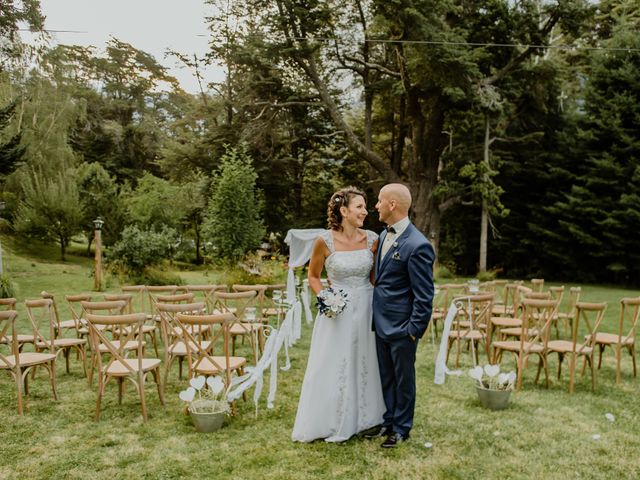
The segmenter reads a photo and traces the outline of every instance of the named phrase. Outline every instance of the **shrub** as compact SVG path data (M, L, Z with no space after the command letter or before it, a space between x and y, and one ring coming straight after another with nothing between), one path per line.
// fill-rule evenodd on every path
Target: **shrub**
M128 226L122 231L121 239L109 251L109 267L116 272L123 273L130 277L141 276L145 269L159 264L167 257L175 241L176 232L172 229L165 229L161 232L143 231L136 226Z
M455 276L452 270L447 266L442 264L438 264L435 269L434 272L434 277L438 279L451 279L455 277Z
M5 274L0 275L0 298L8 298L15 297L17 289L15 283L11 280L9 276Z

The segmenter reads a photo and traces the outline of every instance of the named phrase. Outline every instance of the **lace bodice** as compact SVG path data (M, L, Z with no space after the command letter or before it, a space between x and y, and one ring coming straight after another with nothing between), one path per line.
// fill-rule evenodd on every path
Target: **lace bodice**
M370 273L373 266L373 254L371 250L372 245L378 237L373 231L366 230L367 238L367 248L353 251L335 251L332 232L328 230L321 235L328 248L331 253L325 262L325 267L331 284L337 286L344 286L353 288L368 285L370 281Z

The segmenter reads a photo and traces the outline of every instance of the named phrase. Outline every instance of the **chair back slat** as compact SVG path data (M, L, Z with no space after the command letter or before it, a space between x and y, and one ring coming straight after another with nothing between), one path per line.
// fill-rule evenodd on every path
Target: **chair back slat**
M25 305L28 317L32 326L34 339L34 343L42 342L47 344L51 353L55 353L55 348L53 340L56 338L56 320L53 309L53 301L50 299L39 299L35 300L25 300ZM48 339L43 333L48 331Z
M635 334L640 314L640 297L629 298L628 296L620 300L620 313L618 333L619 338L618 341L621 345L622 343L623 336L627 338L635 338ZM626 337L624 334L626 330ZM628 330L624 327L627 326Z
M10 363L8 358L0 351L0 364L11 370L15 368L19 368L19 345L15 326L15 322L18 314L16 310L4 310L0 312L0 340L5 339L9 331L11 331L10 353L14 358L15 366Z
M595 302L578 302L576 305L576 315L572 331L572 352L582 354L587 347L593 348L595 344L596 334L598 331L607 307L607 302L593 303ZM587 341L580 343L579 339L580 324L584 324L586 328Z

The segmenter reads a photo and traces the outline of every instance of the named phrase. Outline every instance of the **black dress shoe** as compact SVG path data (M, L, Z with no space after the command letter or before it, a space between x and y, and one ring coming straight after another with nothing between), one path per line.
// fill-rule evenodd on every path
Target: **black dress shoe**
M381 437L387 435L391 435L392 431L391 427L387 427L382 425L379 425L368 429L363 432L363 437L366 439L373 439Z
M399 433L394 432L389 434L386 439L381 445L382 448L393 448L397 445L409 439L409 433L403 435Z

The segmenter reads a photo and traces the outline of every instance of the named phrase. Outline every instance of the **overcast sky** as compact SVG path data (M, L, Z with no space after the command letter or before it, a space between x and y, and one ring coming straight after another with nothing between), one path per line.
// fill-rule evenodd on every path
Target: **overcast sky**
M107 40L112 36L154 56L158 62L170 68L170 73L178 79L185 90L194 93L198 88L195 78L189 69L178 68L174 59L163 57L168 47L186 54L202 56L207 51L208 33L204 20L205 16L210 15L211 6L205 5L203 0L41 0L42 13L46 16L45 28L49 30L67 30L78 31L83 33L52 33L53 41L58 44L92 45L103 51ZM203 76L207 82L222 80L222 72L210 66Z

